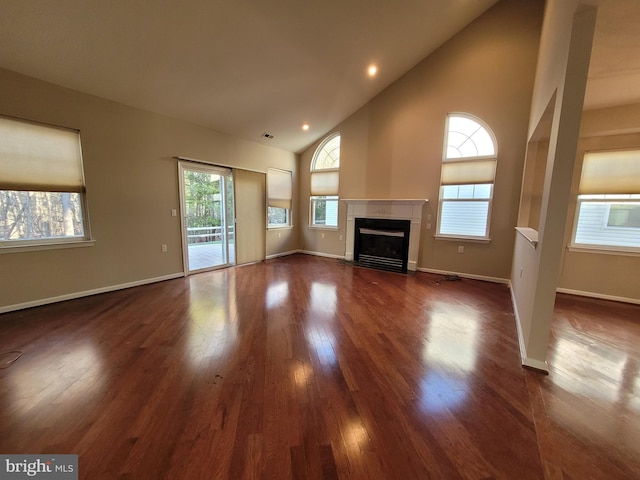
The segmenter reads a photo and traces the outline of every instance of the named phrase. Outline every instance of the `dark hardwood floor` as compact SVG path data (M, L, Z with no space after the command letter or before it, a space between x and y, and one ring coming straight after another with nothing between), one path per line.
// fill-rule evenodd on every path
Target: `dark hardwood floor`
M258 264L215 271L146 286L0 315L0 353L16 349L24 353L10 368L0 369L0 453L78 453L81 479L236 479L240 478L459 479L640 479L640 306L558 295L547 376L521 368L515 322L507 286L470 280L446 281L440 276L422 273L407 276L353 267L334 260L296 255Z

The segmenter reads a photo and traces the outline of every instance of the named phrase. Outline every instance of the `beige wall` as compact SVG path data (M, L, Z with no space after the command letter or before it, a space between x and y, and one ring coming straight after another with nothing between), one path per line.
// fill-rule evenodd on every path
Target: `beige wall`
M423 212L425 218L430 215L432 228L421 232L419 268L456 272L508 279L514 243L514 226L516 222L531 100L543 8L543 1L508 0L500 2L362 108L335 128L341 135L340 198L399 198L430 199ZM466 112L481 118L491 127L497 138L499 152L489 244L434 239L446 114L452 112ZM345 237L346 209L341 205L338 231L308 229L309 168L316 144L302 153L300 167L300 211L303 216L302 242L306 250L341 256L345 253ZM465 245L465 254L457 254L457 245Z
M295 154L231 137L211 130L132 108L39 81L0 69L0 114L79 129L82 141L88 205L92 232L96 242L93 247L0 254L0 309L66 295L162 277L182 272L181 239L179 217L170 217L170 209L179 209L177 163L173 156L182 156L244 169L266 171L269 166L297 172L297 158ZM293 229L285 232L297 241L297 231ZM168 253L161 253L160 244L168 244ZM277 247L266 245L273 254ZM263 219L266 212L255 212Z
M571 291L585 292L589 294L617 299L624 299L640 302L640 256L632 255L596 253L565 250L563 258L561 274L559 280L559 288ZM584 112L581 131L576 157L576 164L572 185L572 196L565 233L565 245L569 245L572 237L582 161L585 152L593 150L603 150L623 148L640 148L640 105L629 105L620 107L608 108Z

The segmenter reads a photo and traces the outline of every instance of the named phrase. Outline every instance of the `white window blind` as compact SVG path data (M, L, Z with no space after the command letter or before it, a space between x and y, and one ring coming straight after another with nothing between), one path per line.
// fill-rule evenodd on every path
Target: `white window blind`
M339 183L339 171L319 171L311 173L311 196L327 196L338 195Z
M3 117L0 118L0 190L24 191L73 192L80 193L84 191L84 185L80 139L79 132L72 130Z
M488 160L481 160L459 161L455 162L449 161L444 162L442 168L442 174L441 185L465 185L474 184L493 183L495 177L496 167L496 159L490 159Z
M326 202L326 225L331 226L338 226L338 203L337 199L328 199Z
M471 236L485 237L487 233L487 221L489 205L489 200L485 201L446 201L442 203L441 214L440 235L446 235Z
M267 202L269 207L281 208L286 209L291 209L292 203L292 172L270 168L267 172Z
M640 150L617 150L610 151L589 152L585 154L583 164L579 191L580 195L589 194L640 194Z

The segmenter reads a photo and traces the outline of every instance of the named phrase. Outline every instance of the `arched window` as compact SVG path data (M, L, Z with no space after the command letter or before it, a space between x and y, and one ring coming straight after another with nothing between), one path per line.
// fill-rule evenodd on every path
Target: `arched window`
M338 198L340 155L340 133L334 133L323 140L315 152L311 164L311 173L310 226L338 227Z
M449 114L447 118L441 179L438 228L437 235L443 237L485 239L489 239L489 223L497 158L497 147L494 135L490 128L479 119L469 114Z

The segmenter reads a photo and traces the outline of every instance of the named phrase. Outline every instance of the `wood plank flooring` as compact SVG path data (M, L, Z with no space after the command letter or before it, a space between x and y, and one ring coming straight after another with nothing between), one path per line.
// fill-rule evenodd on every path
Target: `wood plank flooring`
M0 373L0 453L78 453L81 479L476 479L640 479L640 306L558 295L548 376L521 369L515 324L507 286L470 280L446 281L440 276L422 273L407 276L354 267L331 259L294 255L258 264L203 273L191 277L0 315L0 351L21 350L24 355Z

